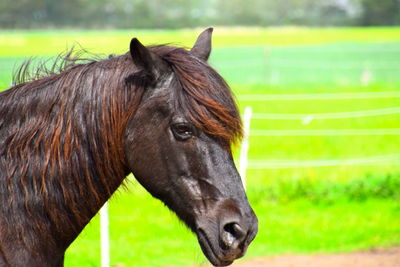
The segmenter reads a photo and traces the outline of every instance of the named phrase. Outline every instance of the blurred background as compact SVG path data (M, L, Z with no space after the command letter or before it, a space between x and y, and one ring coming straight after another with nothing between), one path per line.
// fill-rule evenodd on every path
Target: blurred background
M210 63L228 82L235 93L242 113L247 108L252 110L248 135L249 150L233 149L237 160L244 152L247 164L245 175L248 196L260 220L259 234L249 249L246 258L280 254L348 252L363 249L392 247L400 244L400 26L400 0L290 0L284 1L262 0L232 1L212 0L57 0L1 0L0 8L0 90L5 90L12 85L12 73L27 57L34 57L33 63L43 59L51 59L73 45L104 56L128 52L130 38L137 37L146 45L166 43L190 48L203 28L214 25L213 48ZM127 187L120 190L110 202L111 265L116 266L189 266L206 264L195 237L158 201L153 199L135 182L133 177L128 177ZM100 266L99 219L97 216L67 251L66 266Z
M400 24L400 13L399 2L395 0L376 1L372 0L288 0L284 1L256 0L245 1L237 0L226 1L220 0L153 0L149 1L143 0L130 1L126 0L117 0L113 1L101 0L90 1L86 0L22 0L18 1L4 0L0 3L1 13L0 22L2 27L9 28L53 28L57 27L90 28L116 28L121 29L144 28L170 29L196 27L203 25L248 26L273 26L292 25L315 26L367 26L396 25Z

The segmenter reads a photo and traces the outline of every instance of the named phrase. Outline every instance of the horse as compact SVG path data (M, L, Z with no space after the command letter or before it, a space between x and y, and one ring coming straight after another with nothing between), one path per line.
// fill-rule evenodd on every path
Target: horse
M129 53L107 58L81 61L68 55L62 59L62 66L58 70L29 76L27 64L23 65L15 85L0 94L0 266L63 266L65 251L97 212L123 182L126 176L132 173L137 181L154 197L165 203L196 235L202 251L213 265L225 267L244 254L257 232L257 218L247 199L240 177L234 164L231 148L243 136L240 116L232 93L224 79L208 64L211 47L212 27L200 33L192 49L165 45L145 46L136 38L131 39Z

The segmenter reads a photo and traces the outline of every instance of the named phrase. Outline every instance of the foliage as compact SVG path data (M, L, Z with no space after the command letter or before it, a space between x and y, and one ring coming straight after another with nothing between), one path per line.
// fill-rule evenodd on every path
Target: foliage
M360 17L360 21L362 26L383 25L398 25L400 18L400 1L396 0L388 0L380 1L378 4L377 1L371 0L361 0L362 9L362 13Z
M153 0L149 1L141 0L118 0L114 1L98 0L94 1L80 0L21 0L17 1L3 0L0 3L0 28L51 28L55 27L96 28L173 28L192 27L210 25L248 25L259 26L282 25L332 26L367 25L400 25L399 11L400 5L399 0L385 0L381 1L367 0L289 0L285 1L261 0L250 0L245 3L240 0L225 1L221 0Z

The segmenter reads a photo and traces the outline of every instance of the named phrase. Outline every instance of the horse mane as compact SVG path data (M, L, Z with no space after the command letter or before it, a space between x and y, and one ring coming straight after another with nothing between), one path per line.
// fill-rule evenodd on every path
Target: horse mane
M169 46L155 46L150 49L160 56L171 65L180 86L176 86L176 107L182 109L188 118L195 126L211 136L219 140L224 145L229 148L232 143L234 144L239 142L243 136L242 125L239 112L234 98L228 85L222 77L207 63L193 56L189 51L182 48Z
M0 178L4 184L4 189L0 189L0 203L7 203L0 207L1 214L15 213L8 216L8 223L15 226L16 234L21 235L28 229L36 228L36 232L43 232L49 222L53 223L57 236L62 236L66 231L61 222L69 222L70 231L79 232L81 225L85 225L97 211L97 207L101 206L111 195L127 174L127 168L123 156L123 147L124 131L127 121L139 104L146 83L141 83L142 78L134 73L136 89L125 81L125 77L131 76L136 69L128 55L124 55L101 60L88 60L69 52L59 57L53 65L42 64L37 68L30 68L31 61L25 62L16 73L18 84L7 90L0 93L0 165ZM28 237L23 239L27 247L35 247L38 240ZM38 214L34 221L32 214ZM24 209L25 213L17 212Z
M96 62L102 59L99 55L93 54L82 48L76 49L74 45L73 47L59 54L54 58L44 59L40 59L35 65L35 58L31 57L27 59L13 71L12 80L12 85L19 85L25 83L34 81L61 73L80 65Z
M160 56L170 64L177 77L181 90L177 90L177 106L183 109L195 126L210 135L215 137L227 146L233 143L239 143L243 135L242 126L239 113L234 98L228 85L222 77L209 65L190 54L190 52L182 48L164 45L159 45L150 47L152 51ZM26 60L13 74L13 84L17 85L38 80L59 74L80 66L97 62L101 60L100 55L89 54L85 49L75 50L74 47L58 55L49 67L50 60L43 60L34 68L31 67L33 59ZM141 84L143 78L140 74L129 76L130 83L137 83ZM114 57L110 54L109 58Z

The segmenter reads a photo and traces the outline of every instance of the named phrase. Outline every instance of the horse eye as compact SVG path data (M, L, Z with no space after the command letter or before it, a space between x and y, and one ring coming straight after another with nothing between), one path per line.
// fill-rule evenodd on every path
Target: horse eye
M191 125L184 123L180 123L176 124L173 124L172 126L172 130L174 134L175 138L176 138L179 140L186 140L193 136L194 134L193 128Z

